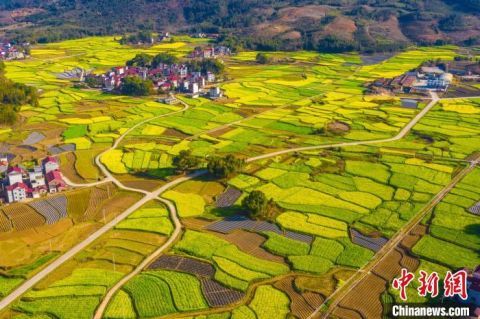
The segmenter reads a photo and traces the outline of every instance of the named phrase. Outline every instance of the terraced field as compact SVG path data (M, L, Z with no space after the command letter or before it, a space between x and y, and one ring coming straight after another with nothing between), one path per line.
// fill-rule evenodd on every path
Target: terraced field
M166 209L159 202L151 202L133 214L122 223L79 255L65 264L38 285L12 306L13 310L32 314L37 316L48 315L63 318L76 318L80 310L84 318L91 318L102 297L111 286L137 265L159 245L163 243L172 228ZM2 283L2 293L5 293L23 280L18 273L11 272L10 277L1 277Z
M461 160L478 151L480 102L476 99L442 100L401 141L297 152L249 163L241 173L221 180L206 177L192 179L165 191L161 196L174 204L181 220L197 221L186 226L168 251L140 271L116 291L103 313L103 318L142 318L183 315L195 318L288 318L291 314L305 319L355 272L369 262L377 251L434 197L464 165ZM456 54L457 47L414 48L378 64L363 66L358 54L322 54L310 52L284 53L292 62L262 65L254 63L255 52L246 52L225 59L227 81L220 84L227 98L214 101L176 96L189 106L183 111L153 120L132 130L117 147L101 156L100 161L123 183L136 188L148 184L153 188L174 178L173 157L184 149L203 159L211 155L232 154L246 158L296 147L384 139L395 136L420 110L402 108L398 97L365 95L365 83L380 77L393 77L411 69L428 59L452 59ZM93 159L136 123L182 108L157 102L155 97L136 98L78 89L55 74L78 66L100 72L116 65L122 65L137 53L171 52L183 57L200 42L186 37L172 44L161 44L148 48L121 46L112 38L102 37L68 41L38 46L29 60L8 62L7 77L42 89L39 108L23 107L21 114L25 120L25 132L44 126L44 139L38 151L46 151L47 145L59 148L74 144L73 155L61 155L76 162L65 166L77 180L94 181L102 177ZM152 200L137 210L73 258L59 267L0 315L19 319L24 317L91 318L109 289L135 269L174 233L174 226L165 205ZM385 287L402 266L414 271L421 267L447 269L478 264L477 216L469 211L480 199L474 188L480 175L478 169L462 181L434 210L426 230L411 234L371 274L371 284L357 286L358 294L366 298L346 298L334 313L340 317L375 318L383 312L381 297L399 298ZM0 231L31 230L58 225L71 229L84 224L86 234L110 220L140 198L106 183L46 200L4 207L0 215ZM278 213L271 221L255 221L245 217L241 199L254 190L261 191L278 206ZM49 260L42 260L27 270L14 265L2 267L0 274L0 295L5 295ZM0 140L8 139L18 132L4 131ZM13 247L10 243L0 241L0 249ZM448 256L437 256L440 249L448 250ZM49 60L53 54L58 60Z

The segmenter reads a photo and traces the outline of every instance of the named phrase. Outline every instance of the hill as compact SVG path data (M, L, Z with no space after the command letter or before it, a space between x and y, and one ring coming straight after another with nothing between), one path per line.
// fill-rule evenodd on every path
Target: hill
M6 37L35 42L48 42L88 35L116 34L144 30L158 30L235 34L235 39L228 39L235 44L262 49L317 49L336 52L354 49L383 51L396 49L410 43L427 44L453 43L472 45L480 42L480 0L474 0L315 0L241 0L206 0L202 1L186 0L120 0L113 2L105 0L5 0L0 3L0 30Z

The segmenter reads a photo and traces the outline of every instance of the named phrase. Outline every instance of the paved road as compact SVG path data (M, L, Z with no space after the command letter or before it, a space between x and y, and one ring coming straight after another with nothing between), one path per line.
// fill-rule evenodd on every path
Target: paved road
M110 148L98 155L95 159L96 164L98 165L106 177L103 181L85 184L80 184L74 183L65 178L66 183L71 186L80 187L93 186L110 181L114 182L119 188L126 190L142 193L146 195L136 203L128 208L114 219L93 233L80 243L73 247L67 251L38 273L31 278L27 280L21 285L0 301L0 310L2 310L45 277L69 259L92 243L97 239L108 231L143 205L149 201L155 199L168 188L205 173L206 172L199 172L179 178L165 185L153 192L148 192L144 190L126 187L114 177L100 161L100 157L107 152L116 148L123 139L131 132L138 127L151 121L178 113L183 112L190 107L181 101L184 107L180 110L157 116L144 120L136 124L122 134ZM176 211L172 212L176 215Z
M123 133L114 143L110 148L99 154L95 158L95 162L102 172L106 177L106 180L112 181L120 188L126 190L143 193L147 195L150 192L139 189L124 186L121 182L117 180L103 164L101 161L101 157L106 153L117 148L118 146L123 140L127 135L137 128L149 122L165 117L184 112L190 107L189 105L180 100L179 100L183 107L182 109L177 111L171 112L153 117L142 121L136 124Z
M130 207L114 219L92 234L86 239L66 252L34 276L26 281L2 300L0 302L0 311L6 307L45 277L69 259L92 243L94 241L147 202L156 198L166 190L178 184L199 176L205 173L203 170L177 179L170 182L153 192L126 187L111 174L105 166L101 163L100 158L104 153L116 148L126 135L141 125L156 119L185 111L189 106L183 102L184 108L181 110L162 115L142 121L138 123L122 134L112 146L112 147L98 155L95 159L96 164L98 165L107 178L103 181L112 181L120 188L145 194L141 200ZM400 139L406 135L411 129L439 100L438 96L433 92L431 102L408 123L395 137L387 139L366 141L359 141L325 145L293 148L250 158L246 161L249 162L269 158L288 153L336 147L341 147L366 144L371 144L389 142ZM170 212L178 218L176 210Z
M398 246L398 245L423 219L455 186L477 166L480 160L480 155L479 157L471 161L470 165L461 171L451 180L449 184L442 189L432 200L403 227L399 231L391 240L376 253L375 258L358 271L338 289L323 302L307 319L313 318L320 314L321 310L331 301L326 312L321 315L321 318L328 318L345 297L359 284L365 279L376 266L380 264L389 253Z
M254 157L248 159L247 162L251 162L255 161L269 158L293 152L297 152L339 147L343 147L360 145L371 144L385 143L399 140L403 138L434 106L438 103L439 99L437 94L431 91L431 100L427 106L423 109L395 136L391 138L363 141L346 142L340 143L323 145L302 147L295 148L282 150Z
M118 290L124 285L131 279L142 271L146 266L152 262L166 249L175 242L181 233L181 229L182 225L178 217L178 213L175 206L170 201L160 198L159 198L167 207L169 209L171 218L175 226L174 230L168 240L160 247L156 250L150 255L131 272L124 277L118 282L109 290L96 310L95 314L93 318L96 319L101 319L110 301Z

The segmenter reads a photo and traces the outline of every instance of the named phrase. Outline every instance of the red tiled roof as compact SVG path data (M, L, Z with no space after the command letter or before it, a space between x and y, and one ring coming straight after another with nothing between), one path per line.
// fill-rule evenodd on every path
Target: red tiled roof
M24 183L20 183L20 182L6 187L7 190L9 191L13 191L15 189L20 188L24 189L28 192L31 192L31 189Z
M57 163L57 159L55 157L51 156L47 156L42 162L44 164L49 163L47 162L52 162Z
M416 81L416 77L414 76L406 76L406 77L402 79L401 84L404 86L408 87L412 86L415 81Z
M10 167L7 172L9 173L7 174L13 173L11 172L23 173L23 171L20 167L16 166L14 167Z
M61 171L55 170L54 171L50 171L50 172L46 174L46 178L48 183L55 181L64 183L63 178L60 172Z

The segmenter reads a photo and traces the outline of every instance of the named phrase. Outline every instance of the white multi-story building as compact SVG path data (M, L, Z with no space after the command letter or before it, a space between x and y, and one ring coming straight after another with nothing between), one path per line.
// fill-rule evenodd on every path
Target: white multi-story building
M222 97L222 92L219 87L211 87L209 91L209 97L213 99Z
M8 185L13 185L17 183L23 183L23 172L21 168L17 167L12 167L8 169L7 173Z
M29 193L31 192L27 185L21 182L20 183L16 183L6 187L7 192L7 196L8 202L12 203L13 202L21 201L27 198Z
M40 166L35 166L33 171L30 171L29 173L29 177L30 183L32 188L42 187L46 186L45 179L42 169Z
M52 171L59 170L59 165L55 157L47 156L42 162L45 173L46 174L47 174Z
M191 83L190 88L191 93L194 94L198 94L199 92L199 87L198 83Z

